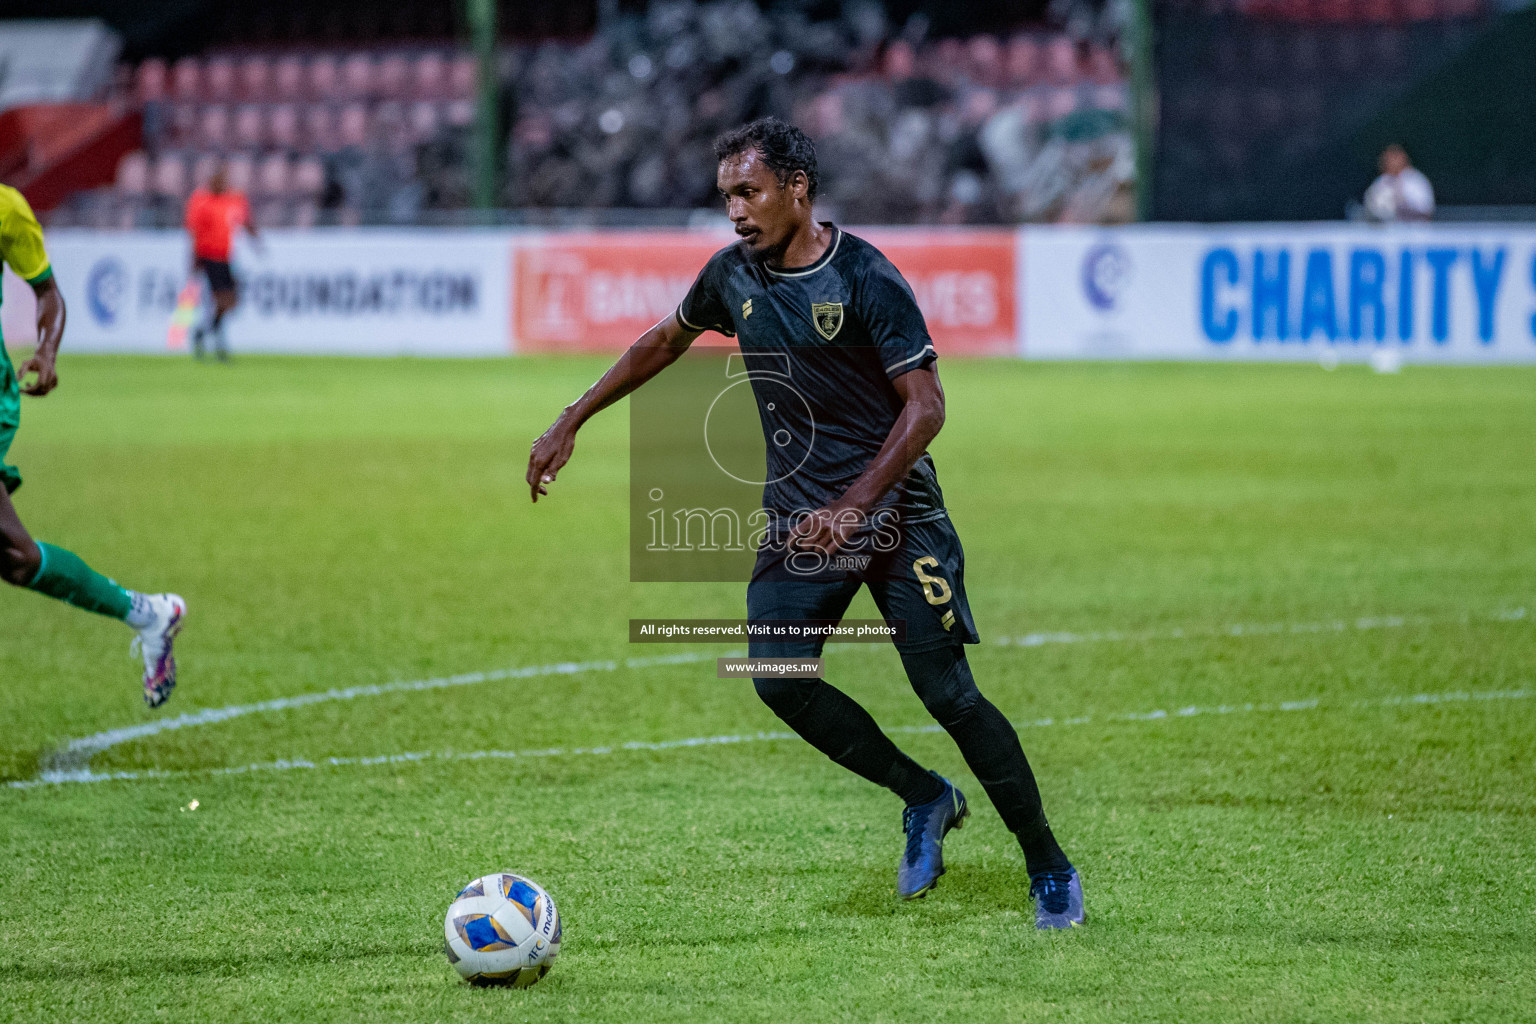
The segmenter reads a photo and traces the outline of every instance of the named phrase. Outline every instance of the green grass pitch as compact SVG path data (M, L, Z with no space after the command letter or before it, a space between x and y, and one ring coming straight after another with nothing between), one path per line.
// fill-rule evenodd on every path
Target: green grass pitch
M921 760L957 778L978 812L947 846L948 876L925 902L894 899L900 807L798 741L750 738L781 727L745 684L716 680L708 662L628 667L625 658L722 650L627 645L628 617L742 615L741 585L629 585L625 542L627 413L620 407L591 423L548 502L530 507L522 478L529 442L602 368L595 360L363 361L246 358L227 368L155 359L66 357L57 394L28 403L13 458L27 476L17 504L38 537L73 549L130 587L176 589L190 600L180 689L158 715L142 707L126 629L17 590L0 591L0 778L30 780L67 740L196 711L342 689L571 662L598 662L576 672L479 677L261 710L109 745L90 766L136 779L0 789L0 1021L1235 1021L1521 1021L1536 1015L1536 371L1410 368L1396 377L1304 366L1048 365L946 361L950 421L933 452L969 560L968 585L984 643L971 652L982 690L1018 723L1060 838L1085 877L1090 922L1070 935L1034 932L1022 859L946 736L934 733L889 648L841 648L828 667ZM441 956L441 916L459 885L497 868L527 873L552 890L567 921L561 963L529 991L472 990ZM723 736L746 742L631 749L622 745Z

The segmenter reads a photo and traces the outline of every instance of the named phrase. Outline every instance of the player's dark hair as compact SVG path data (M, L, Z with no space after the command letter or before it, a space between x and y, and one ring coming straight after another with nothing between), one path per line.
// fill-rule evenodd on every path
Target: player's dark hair
M807 198L814 201L818 187L818 175L815 148L810 139L798 127L772 116L759 119L720 135L715 141L714 150L717 162L754 149L783 186L794 171L803 171L808 179Z

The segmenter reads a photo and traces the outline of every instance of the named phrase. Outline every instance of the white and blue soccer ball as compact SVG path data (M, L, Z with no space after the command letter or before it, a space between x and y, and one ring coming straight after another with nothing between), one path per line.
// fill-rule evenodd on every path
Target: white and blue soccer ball
M501 985L523 988L533 985L551 969L560 949L562 924L554 901L541 886L522 876L501 871L478 878L458 893L445 917L445 950L448 960L461 976L475 985Z

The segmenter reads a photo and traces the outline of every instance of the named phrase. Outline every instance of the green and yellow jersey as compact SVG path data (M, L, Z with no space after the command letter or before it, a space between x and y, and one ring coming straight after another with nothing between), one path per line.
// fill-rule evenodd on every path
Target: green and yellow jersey
M14 188L0 184L0 261L28 283L36 284L49 278L53 271L45 249L41 226L25 198ZM0 485L13 492L20 484L20 473L3 462L19 426L20 406L19 386L2 337L0 337Z

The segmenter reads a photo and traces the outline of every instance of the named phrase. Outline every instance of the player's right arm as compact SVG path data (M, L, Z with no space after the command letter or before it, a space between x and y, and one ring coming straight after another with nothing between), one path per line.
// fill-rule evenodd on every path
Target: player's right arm
M526 478L534 502L548 493L546 485L553 483L559 471L572 457L576 432L589 418L632 392L680 358L702 331L683 326L676 315L671 315L645 332L608 371L577 400L565 408L555 422L532 446Z

